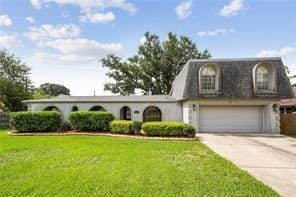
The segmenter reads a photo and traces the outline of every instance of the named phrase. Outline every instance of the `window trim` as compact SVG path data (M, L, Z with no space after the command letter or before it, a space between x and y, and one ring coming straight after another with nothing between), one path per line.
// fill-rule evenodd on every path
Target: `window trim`
M215 63L208 63L203 65L202 65L199 70L199 92L203 94L215 94L220 92L220 85L221 87L220 83L221 79L220 75L221 77L220 71L221 73L220 67ZM215 89L216 90L212 91L203 90L202 83L202 72L205 67L210 67L214 68L215 72L216 70L215 81Z
M277 77L276 78L277 74L276 69L274 65L270 62L261 62L257 64L256 64L253 69L253 80L254 92L255 94L265 93L275 93L277 90L277 85L276 81ZM258 89L257 73L258 69L260 66L264 66L267 68L268 72L272 72L268 74L269 78L268 80L269 82L269 88L267 89Z

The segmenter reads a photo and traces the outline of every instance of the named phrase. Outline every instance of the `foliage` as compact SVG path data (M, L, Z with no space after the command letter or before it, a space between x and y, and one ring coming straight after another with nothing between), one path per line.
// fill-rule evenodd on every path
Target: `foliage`
M4 112L8 111L8 109L3 102L0 101L0 112Z
M84 111L77 111L75 112L71 112L69 115L69 121L73 129L84 130L98 131L102 131L109 130L109 126L110 122L114 120L115 118L113 114L108 112L104 112L100 111L96 112Z
M49 83L43 83L45 84L41 84L38 90L43 92L47 95L54 96L58 96L62 94L63 95L70 95L70 90L63 85L59 84Z
M133 121L123 120L115 120L113 121L112 121L110 125L110 129L111 133L130 134L133 134L134 133L133 128Z
M15 112L11 114L12 122L11 121L12 127L18 131L25 132L39 132L56 131L60 129L61 127L61 120L62 122L61 114L58 112L56 112L34 111L34 112L27 111L25 112Z
M8 136L5 131L0 131L0 179L1 196L263 196L273 197L279 195L269 187L251 176L248 172L240 169L230 162L222 158L199 141L174 141L131 139L108 137L80 136L37 136L15 137Z
M285 69L285 70L288 75L291 74L289 67L286 65L284 65ZM293 76L288 77L293 80L294 79L296 79L296 75L291 75ZM291 87L296 88L296 81L295 83L291 83Z
M19 111L25 109L25 105L23 105L21 101L27 99L31 98L33 91L33 87L29 78L30 69L25 63L21 61L21 59L11 54L6 50L0 50L0 101L4 103L7 108L11 111Z
M190 125L187 124L184 128L183 130L184 134L188 136L189 137L193 137L191 138L195 137L196 131L194 127Z
M42 90L37 89L33 94L33 96L32 94L33 99L38 99L51 98L52 96L47 94Z
M292 76L291 75L290 79L296 79L296 75ZM293 84L290 85L295 88L296 88L296 82Z
M142 124L144 124L140 121L133 121L133 123L132 128L135 133L139 133L140 132L142 128Z
M194 130L195 133L195 129L193 127L193 131L187 124L180 122L147 122L143 124L142 128L145 134L149 136L182 136L195 137L192 135Z
M147 94L150 89L153 94L169 94L173 81L178 73L179 73L188 60L193 59L206 59L212 57L207 50L200 52L198 51L197 46L190 38L183 36L178 37L176 34L170 33L168 35L168 39L162 43L157 35L146 32L145 35L145 42L139 46L138 54L131 57L124 61L120 58L114 55L109 55L105 58L101 60L104 67L109 69L107 76L114 80L114 83L105 83L105 90L111 91L113 93L118 93L125 95L134 94L136 89L138 89Z

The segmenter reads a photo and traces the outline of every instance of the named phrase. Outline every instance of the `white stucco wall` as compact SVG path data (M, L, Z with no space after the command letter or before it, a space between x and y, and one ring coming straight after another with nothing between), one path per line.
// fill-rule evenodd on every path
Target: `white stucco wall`
M103 103L34 103L28 104L28 109L32 111L41 111L45 108L49 106L54 106L58 108L61 112L65 121L67 119L68 115L71 111L73 106L77 106L79 110L85 110L87 111L94 106L100 106L104 108L109 112L113 113L115 115L116 119L120 119L120 111L122 107L127 106L131 109L132 120L143 121L143 112L147 107L152 106L158 107L162 113L162 121L183 121L182 114L182 104L172 102L170 103L134 103L136 102L130 103L109 103L105 102ZM135 111L139 111L139 113L134 113Z

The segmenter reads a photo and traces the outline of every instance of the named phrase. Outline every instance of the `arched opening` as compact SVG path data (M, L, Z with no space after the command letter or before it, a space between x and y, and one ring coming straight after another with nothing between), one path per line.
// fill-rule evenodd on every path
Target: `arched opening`
M47 106L47 107L42 110L45 111L56 111L61 112L60 109L54 106Z
M71 111L74 112L79 111L78 107L77 106L73 106Z
M94 106L90 108L89 111L106 111L105 108L104 108L101 106Z
M199 75L200 81L200 91L203 92L212 92L219 91L219 82L220 72L219 67L215 64L210 64L206 65L203 65L205 66L201 67Z
M162 114L160 109L154 106L149 106L151 107L148 107L144 110L143 115L143 122L147 122L162 121Z
M265 91L271 91L275 90L276 86L275 79L275 73L273 65L270 63L261 63L255 66L254 79L255 77L255 84L254 84L256 92Z
M120 119L123 120L131 120L131 109L127 106L125 106L121 108L120 113Z

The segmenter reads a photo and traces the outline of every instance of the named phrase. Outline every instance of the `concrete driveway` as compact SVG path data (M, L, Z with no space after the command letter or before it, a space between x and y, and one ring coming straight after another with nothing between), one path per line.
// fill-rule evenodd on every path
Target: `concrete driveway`
M296 196L296 139L288 137L280 136L258 134L246 135L224 134L213 134L206 133L197 135L200 139L200 140L221 156L231 161L239 167L247 171L255 177L271 187L283 196Z

